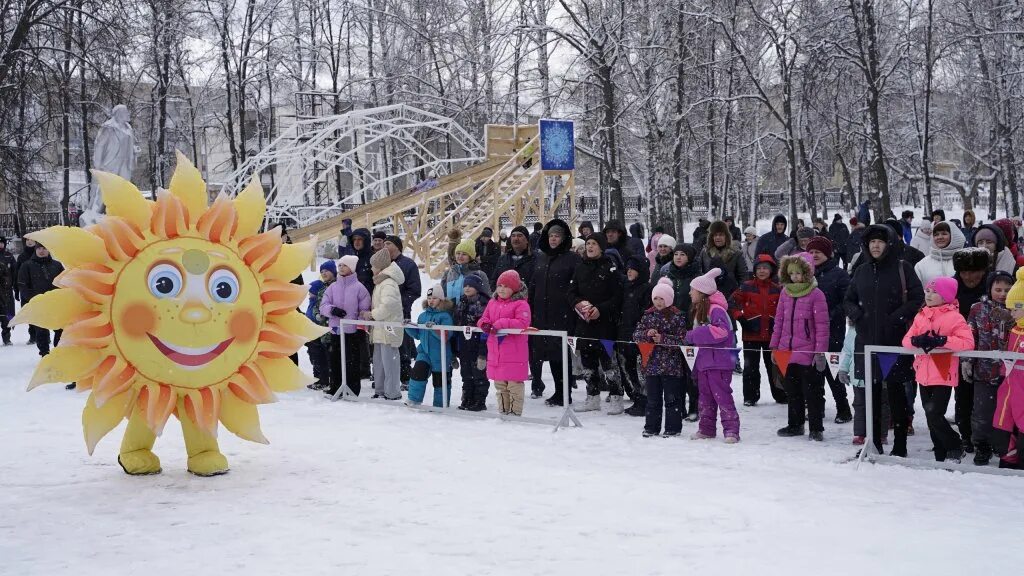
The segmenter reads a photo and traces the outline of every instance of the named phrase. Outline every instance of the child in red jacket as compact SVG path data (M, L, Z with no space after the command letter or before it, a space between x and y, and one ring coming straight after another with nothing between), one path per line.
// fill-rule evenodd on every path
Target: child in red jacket
M945 417L953 389L958 384L959 360L955 357L940 354L974 349L974 337L970 327L960 312L956 297L958 284L954 278L940 277L929 282L925 288L925 305L917 315L910 329L903 340L903 346L923 349L926 354L914 356L914 367L917 382L921 385L921 397L934 447L934 454L937 461L953 460L959 463L965 454L959 434L954 430ZM940 355L932 357L932 351L939 351Z
M772 396L777 403L785 403L787 398L782 386L780 373L771 361L771 352L769 345L774 324L776 311L782 288L774 279L778 268L773 257L767 254L761 254L757 258L754 268L754 278L745 282L733 293L730 309L731 316L742 326L742 339L744 344L743 383L744 406L755 406L760 398L761 381L760 360L762 356L768 373L769 386Z

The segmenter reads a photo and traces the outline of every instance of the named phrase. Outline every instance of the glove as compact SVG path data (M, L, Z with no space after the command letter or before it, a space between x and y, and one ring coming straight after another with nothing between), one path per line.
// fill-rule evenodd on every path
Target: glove
M436 324L433 322L428 322L423 325L427 328L431 328Z
M487 361L485 357L479 356L476 361L476 366L478 370L483 371L486 369L486 361Z
M332 315L338 318L347 318L347 313L344 309L337 307L332 307Z
M911 344L915 347L922 349L927 354L931 353L931 351L946 344L947 338L944 336L937 335L933 330L911 338Z
M973 381L973 363L968 359L962 359L960 363L961 374L965 382L969 382Z
M452 370L457 370L460 368L460 364L458 358L453 358L452 361Z
M813 361L813 365L818 372L824 372L827 368L827 363L824 355L819 353L820 354L815 354Z
M850 377L849 372L845 371L839 371L837 375L837 380L841 383L846 386L850 386Z
M481 330L485 332L486 333L492 333L494 329L493 324L489 323L490 322L485 322L479 326Z

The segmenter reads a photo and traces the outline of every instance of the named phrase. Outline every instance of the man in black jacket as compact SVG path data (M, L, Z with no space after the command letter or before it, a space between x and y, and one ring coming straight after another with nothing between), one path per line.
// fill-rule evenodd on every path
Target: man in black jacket
M844 270L848 262L847 247L850 236L850 230L843 221L841 214L837 213L834 216L833 221L829 227L829 233L834 245L835 256L841 261Z
M11 338L11 330L8 324L15 313L15 295L17 280L16 272L17 268L17 263L14 257L7 249L7 239L0 235L0 328L3 345L8 346L12 345Z
M550 220L540 234L539 251L533 276L535 281L527 286L533 326L541 330L566 331L573 336L576 316L568 293L575 269L582 263L580 257L570 249L572 241L567 223L559 219ZM530 337L531 348L538 363L549 362L556 388L553 395L547 399L546 403L553 406L571 402L571 387L574 381L570 365L569 380L570 398L563 397L563 360L562 339L555 337Z
M575 335L580 338L578 346L583 373L587 386L587 398L585 403L574 406L576 412L595 411L601 409L600 391L606 388L609 392L608 414L615 415L624 413L622 384L613 351L606 350L602 340L614 342L617 336L617 329L622 303L622 272L616 269L615 263L603 253L608 247L604 233L595 233L587 239L585 247L585 258L575 271L569 288L570 298L575 314Z
M846 314L842 304L850 283L850 276L838 265L838 261L834 256L833 242L826 237L816 236L809 241L807 249L813 260L818 288L824 293L829 311L830 331L828 351L837 353L842 351L846 332ZM850 422L853 418L845 385L832 376L831 371L826 369L823 374L829 386L837 408L835 423L842 424ZM814 376L819 378L822 373Z
M542 230L544 226L541 222L535 222L533 228L533 232L529 235L531 249L535 252L539 249L539 246L541 238Z
M871 364L866 367L863 352L866 345L900 346L914 318L924 301L923 287L911 264L899 258L898 250L901 243L894 229L885 225L873 225L867 228L862 255L863 262L854 272L844 303L846 313L857 328L855 347L855 375L857 379L863 379L867 369L872 369L872 388L873 410L872 435L876 450L882 454L881 407L881 394L886 393L889 401L895 440L890 455L905 457L908 419L907 414L908 409L904 383L913 379L911 356L898 356L885 378L882 377L879 357L874 354Z
M778 213L773 220L771 231L761 236L758 240L756 251L757 254L768 254L774 258L776 252L783 244L789 240L786 230L788 222L784 215Z
M495 266L500 254L500 247L493 239L493 230L489 227L485 227L475 243L476 254L480 264L480 269L486 274L488 278L497 278L494 274Z
M619 220L610 220L605 226L602 232L606 249L611 248L617 250L621 260L624 262L634 255L629 245L629 237L625 228Z
M18 283L20 267L34 256L36 242L24 236L22 238L22 249L16 258L16 262L14 278L16 299L22 302L22 307L26 302L23 295L20 294L21 289ZM28 326L29 339L27 345L36 345L35 328L31 325Z
M34 256L22 264L19 270L18 283L23 305L27 305L35 297L55 289L53 281L64 269L60 262L54 260L45 246L37 243L34 249ZM34 330L37 348L41 357L49 354L51 345L49 330L35 325ZM57 330L54 334L53 343L54 347L58 344L62 331Z

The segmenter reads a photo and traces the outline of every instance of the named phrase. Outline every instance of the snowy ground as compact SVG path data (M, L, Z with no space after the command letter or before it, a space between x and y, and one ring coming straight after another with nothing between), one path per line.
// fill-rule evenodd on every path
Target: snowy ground
M270 446L248 443L222 431L222 447L233 467L229 475L205 480L186 474L184 449L177 424L172 422L156 446L165 472L157 477L126 477L115 461L121 429L112 432L89 458L81 436L80 413L86 397L54 385L23 392L37 358L18 328L15 347L0 349L4 369L0 392L0 574L266 574L730 574L953 574L1017 568L1019 539L1021 479L841 463L853 454L850 425L827 425L825 444L774 436L786 417L783 406L741 407L743 443L731 447L721 442L641 437L642 420L625 416L581 415L585 427L552 433L549 427L414 412L402 407L329 401L308 390L286 396L261 411ZM528 399L525 415L556 418L557 410ZM927 457L925 436L919 433L912 446L916 455Z

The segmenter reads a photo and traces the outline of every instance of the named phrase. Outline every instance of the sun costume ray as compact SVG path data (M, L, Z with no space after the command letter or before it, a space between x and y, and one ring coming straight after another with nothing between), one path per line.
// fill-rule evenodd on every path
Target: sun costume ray
M47 383L77 382L77 389L90 392L82 418L85 439L90 455L101 438L125 419L129 419L118 460L128 474L160 473L160 460L151 450L172 413L181 421L188 457L188 470L199 475L216 475L228 471L227 459L219 452L216 436L220 424L243 439L266 444L256 406L276 401L275 393L296 390L314 381L293 364L288 356L325 331L296 310L307 290L288 281L300 274L312 258L316 240L284 245L279 228L259 233L267 209L262 189L256 177L234 200L221 193L209 206L207 187L198 170L181 153L168 189L158 194L155 202L145 199L135 186L117 175L95 171L108 214L99 224L85 228L55 226L27 236L46 246L67 269L54 281L58 289L36 297L16 315L14 322L64 330L60 345L40 361L28 389Z

